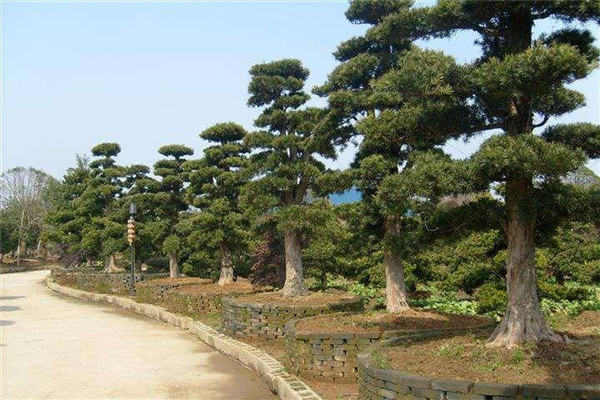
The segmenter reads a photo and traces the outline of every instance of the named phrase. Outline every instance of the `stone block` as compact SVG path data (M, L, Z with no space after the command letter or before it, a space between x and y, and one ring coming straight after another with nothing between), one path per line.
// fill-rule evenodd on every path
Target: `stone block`
M431 387L435 390L460 393L467 394L472 387L474 383L470 381L460 380L431 380Z
M550 384L525 384L521 386L521 395L524 397L528 397L537 398L541 397L546 398L563 398L567 397L567 393L566 389L564 385Z
M488 382L475 382L473 386L472 392L477 395L481 395L507 397L517 397L519 390L519 385L513 384L494 383Z

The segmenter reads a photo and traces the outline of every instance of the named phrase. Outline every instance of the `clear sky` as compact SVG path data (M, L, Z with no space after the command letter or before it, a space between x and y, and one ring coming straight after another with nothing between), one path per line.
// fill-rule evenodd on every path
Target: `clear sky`
M365 27L350 24L345 18L346 2L163 3L31 3L5 2L2 6L2 112L3 118L2 167L34 166L59 178L74 162L75 154L89 154L91 147L100 142L113 141L121 144L122 152L117 161L123 165L135 163L153 164L158 157L157 150L163 144L180 143L193 147L199 155L204 145L197 134L216 122L235 121L251 129L258 110L246 107L249 68L254 64L282 58L300 58L311 71L308 88L323 82L336 63L331 53L341 41L364 31ZM587 79L573 86L586 94L588 105L562 120L600 122L600 74L597 70ZM472 60L477 54L472 35L462 34L451 42L440 40L426 45L452 53L461 61ZM458 158L471 153L482 139L473 143L454 142L446 148ZM352 157L352 149L347 149L332 166L344 168ZM536 28L541 31L559 24L550 22ZM600 163L594 163L594 170L600 173ZM598 26L589 25L599 37Z

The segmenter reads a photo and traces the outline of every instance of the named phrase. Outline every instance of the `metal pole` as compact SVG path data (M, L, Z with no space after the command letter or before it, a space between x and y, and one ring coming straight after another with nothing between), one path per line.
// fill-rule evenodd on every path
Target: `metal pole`
M131 250L131 277L130 294L131 296L135 296L135 274L134 270L135 266L135 246L133 241L131 245L130 244Z

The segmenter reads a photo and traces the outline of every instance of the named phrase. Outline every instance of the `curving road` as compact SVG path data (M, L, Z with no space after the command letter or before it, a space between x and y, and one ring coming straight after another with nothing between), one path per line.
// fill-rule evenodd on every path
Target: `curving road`
M50 291L43 282L48 271L31 272L0 275L2 286L1 322L2 328L1 349L2 353L0 398L5 399L252 399L272 399L276 398L257 376L184 332L166 324L113 307L67 298Z

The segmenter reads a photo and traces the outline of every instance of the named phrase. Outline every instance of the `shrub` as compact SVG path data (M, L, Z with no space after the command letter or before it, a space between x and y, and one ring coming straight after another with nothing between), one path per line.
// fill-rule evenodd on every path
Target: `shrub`
M505 311L507 303L507 295L505 290L499 289L494 283L486 283L480 287L475 296L477 303L477 312L484 314L497 314L502 313Z

